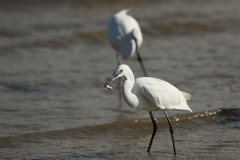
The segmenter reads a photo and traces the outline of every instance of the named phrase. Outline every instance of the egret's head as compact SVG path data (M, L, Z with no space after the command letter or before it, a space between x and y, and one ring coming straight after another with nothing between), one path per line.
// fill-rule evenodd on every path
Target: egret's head
M114 81L114 80L123 76L123 74L124 76L126 71L129 67L130 66L123 64L118 66L117 67L114 71L113 75L109 78L108 79L106 83L104 84L104 88L112 89L113 88L109 86L110 83Z

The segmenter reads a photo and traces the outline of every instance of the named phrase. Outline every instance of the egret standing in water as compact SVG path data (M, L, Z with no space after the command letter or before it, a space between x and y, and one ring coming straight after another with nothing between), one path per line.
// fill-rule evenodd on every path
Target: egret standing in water
M150 112L159 110L163 110L167 119L170 129L174 153L176 156L176 148L175 146L173 130L171 125L167 114L166 109L187 110L191 112L192 111L187 104L186 100L190 100L191 97L190 94L181 91L169 83L160 79L149 77L142 77L135 80L134 75L128 65L123 64L118 66L115 70L113 74L107 81L104 86L105 88L112 89L109 85L112 81L121 77L124 77L124 83L122 88L123 90L123 96L128 105L133 108L139 110L146 110ZM154 136L152 135L147 152L151 152L150 151ZM152 133L155 135L156 130ZM156 122L155 125L156 125L155 130L157 127Z
M128 10L122 10L114 15L109 22L108 27L108 35L109 41L112 47L116 50L117 54L117 56L118 66L120 63L120 58L119 60L120 54L123 59L129 59L134 56L135 51L138 55L139 53L138 48L142 45L143 37L142 38L142 33L139 25L137 21L131 16L127 14Z

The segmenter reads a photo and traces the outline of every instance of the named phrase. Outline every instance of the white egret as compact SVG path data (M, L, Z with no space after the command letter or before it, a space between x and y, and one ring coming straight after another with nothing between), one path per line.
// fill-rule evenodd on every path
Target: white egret
M174 139L174 133L167 114L166 109L187 110L193 112L192 111L187 104L186 100L190 100L191 97L190 94L181 91L169 83L163 80L150 77L143 77L134 79L134 75L128 65L123 64L118 66L115 70L113 74L104 85L105 88L112 89L109 85L112 81L121 77L124 77L124 83L122 88L123 90L123 96L128 105L133 108L137 110L146 110L152 113L151 111L163 110L167 119L170 129L171 136L173 145L174 155L176 155L176 151ZM155 129L155 133L153 132L152 138L151 138L147 152L150 152L151 147L156 130ZM156 123L153 124L157 126Z
M123 59L128 59L132 57L133 57L134 53L138 52L138 48L142 45L143 38L142 37L142 33L139 26L138 22L131 16L127 14L128 10L127 9L123 10L122 10L114 15L109 22L108 27L108 35L109 41L111 45L117 52L117 57L121 55Z

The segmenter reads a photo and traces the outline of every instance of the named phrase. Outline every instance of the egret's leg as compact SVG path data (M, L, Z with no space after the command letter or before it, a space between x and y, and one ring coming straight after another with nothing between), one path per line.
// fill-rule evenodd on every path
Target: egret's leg
M167 119L169 126L170 127L169 130L171 134L172 142L173 145L174 155L176 155L176 151L174 137L174 133L170 122L166 111L164 110L165 115Z
M151 139L149 145L147 152L149 153L152 145L153 140L155 136L157 129L157 125L154 117L151 111L149 111L150 116L152 121L153 127L153 131Z
M141 58L137 43L137 41L135 37L132 38L134 39L136 46L136 52L138 60L141 66L142 70L144 74L144 76L148 77L148 75L142 61L142 58Z

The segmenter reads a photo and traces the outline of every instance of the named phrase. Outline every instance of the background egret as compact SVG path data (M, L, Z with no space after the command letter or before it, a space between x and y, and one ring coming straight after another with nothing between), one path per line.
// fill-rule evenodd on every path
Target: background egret
M126 9L122 10L114 15L109 22L108 27L108 35L109 41L112 47L116 50L118 63L120 63L120 62L119 58L120 54L123 59L128 59L132 57L133 57L134 53L139 51L138 50L138 49L142 44L143 39L141 30L139 25L137 21L131 16L127 14L128 10Z

